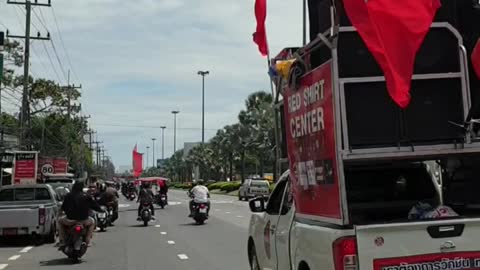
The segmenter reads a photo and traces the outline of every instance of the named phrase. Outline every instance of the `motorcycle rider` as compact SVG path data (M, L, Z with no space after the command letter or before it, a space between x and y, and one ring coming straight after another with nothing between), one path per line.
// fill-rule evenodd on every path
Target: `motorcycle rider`
M66 195L62 204L61 209L66 215L58 219L59 241L56 246L64 246L65 234L68 227L75 225L76 223L80 223L87 229L86 242L88 246L93 236L94 226L94 222L89 215L89 211L92 210L99 212L104 212L92 197L83 191L84 183L80 181L76 181L73 186L71 192Z
M118 219L118 201L119 195L116 189L112 188L113 187L108 187L104 184L100 185L99 199L98 201L99 205L103 205L107 207L112 205L113 210L113 214L110 220L111 220L112 223Z
M168 186L166 181L162 181L160 184L160 189L159 191L160 195L165 195L165 200L168 205L168 194L167 196L168 190Z
M155 220L155 212L153 204L154 196L154 195L151 189L150 183L146 182L145 182L141 184L141 189L138 196L137 203L140 202L138 209L138 216L137 220L141 220L141 212L143 204L147 203L150 205L150 209L152 214L152 220Z
M194 186L189 190L189 194L192 199L189 203L190 213L189 217L193 217L193 207L195 203L206 203L208 207L207 212L207 216L209 215L210 207L210 202L209 200L210 196L209 191L207 187L203 185L203 181L201 180L194 184Z

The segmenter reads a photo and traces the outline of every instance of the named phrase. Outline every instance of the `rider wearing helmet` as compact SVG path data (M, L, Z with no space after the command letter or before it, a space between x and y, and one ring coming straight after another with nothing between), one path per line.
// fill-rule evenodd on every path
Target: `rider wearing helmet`
M194 183L193 187L189 190L189 194L192 199L189 204L190 212L190 213L189 217L193 217L193 207L195 203L206 203L208 207L207 211L207 215L209 214L210 206L210 202L209 200L210 196L209 191L207 187L203 185L203 181L201 180L196 183Z
M111 218L111 222L113 222L118 219L118 201L119 195L116 189L109 187L108 188L106 184L101 184L100 187L100 191L98 195L98 203L107 207L111 206L113 211L113 214Z
M140 190L137 202L140 202L138 210L138 216L137 220L141 220L141 213L142 205L146 203L148 203L150 206L153 221L155 218L155 212L153 204L154 195L151 189L151 186L149 182L143 182L141 186L141 190Z

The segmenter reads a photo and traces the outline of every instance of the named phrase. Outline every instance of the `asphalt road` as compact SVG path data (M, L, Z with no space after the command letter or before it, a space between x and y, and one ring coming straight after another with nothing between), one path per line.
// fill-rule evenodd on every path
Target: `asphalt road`
M250 213L246 202L241 202L235 197L219 195L212 195L212 207L209 220L203 225L194 225L193 219L188 218L188 199L185 192L172 190L168 193L170 205L163 209L156 209L157 221L146 227L136 221L137 205L133 202L126 201L122 199L120 203L120 216L115 227L110 227L107 232L97 232L94 237L92 246L79 264L72 265L65 255L51 245L33 246L30 241L21 239L13 241L2 242L0 246L0 270L51 269L65 270L76 269L90 270L97 269L126 270L170 269L181 270L222 270L226 269L237 270L244 270L249 269L246 248L247 235Z

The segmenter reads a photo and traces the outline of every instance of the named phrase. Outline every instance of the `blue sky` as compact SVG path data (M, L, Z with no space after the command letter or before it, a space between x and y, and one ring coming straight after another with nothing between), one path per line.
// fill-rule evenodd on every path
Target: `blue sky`
M172 110L180 110L177 120L177 149L181 148L184 142L201 141L201 77L197 75L197 70L209 70L211 74L206 77L206 138L213 136L218 128L235 122L239 111L243 108L245 99L249 93L260 90L270 91L265 58L260 56L251 38L256 26L253 11L254 0L205 0L201 1L183 0L139 0L135 1L105 0L51 0L60 30L59 35L51 8L37 8L32 16L32 32L49 30L60 59L61 66L56 58L51 43L33 42L31 68L33 76L53 79L65 85L67 69L72 69L71 82L82 85L82 113L90 116L91 127L98 132L98 139L103 141L116 166L131 164L131 151L136 142L143 152L147 144L151 146L151 137L160 139L161 129L121 127L116 125L167 126L165 133L165 155L170 156L173 151L173 121ZM268 1L267 29L271 53L275 54L284 47L299 46L302 38L301 11L301 1L272 1ZM24 31L24 12L19 8L0 1L0 32L7 26L12 34ZM3 99L2 107L14 112L16 107ZM156 158L160 156L159 140L157 140ZM62 39L66 49L61 44Z

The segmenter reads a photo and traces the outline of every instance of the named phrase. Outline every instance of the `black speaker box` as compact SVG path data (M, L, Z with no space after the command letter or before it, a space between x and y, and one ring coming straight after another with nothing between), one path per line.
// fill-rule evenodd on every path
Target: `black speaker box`
M458 39L447 28L433 28L427 35L416 57L414 71L415 74L435 73L460 72L459 58ZM338 49L339 73L340 77L354 77L377 76L383 76L383 72L367 48L357 32L343 32L339 34Z
M417 80L412 81L411 95L412 99L410 104L405 110L401 110L390 98L384 82L352 83L345 84L345 101L349 143L352 148L383 147L387 146L432 144L458 142L463 137L462 130L448 122L452 121L458 123L463 123L463 104L461 92L461 79L453 79Z
M280 107L280 124L281 132L279 138L281 149L281 158L288 158L287 139L286 127L285 118L284 106L283 103Z

